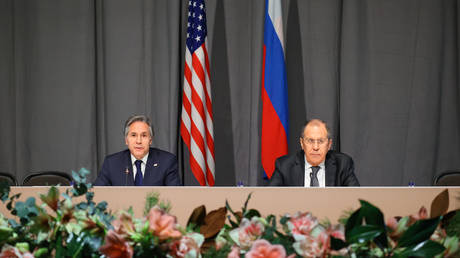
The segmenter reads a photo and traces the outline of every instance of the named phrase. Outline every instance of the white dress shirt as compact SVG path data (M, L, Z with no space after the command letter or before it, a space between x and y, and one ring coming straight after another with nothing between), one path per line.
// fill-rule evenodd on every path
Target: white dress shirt
M320 168L317 174L318 181L319 183L319 187L325 187L325 163L324 161L318 165ZM305 165L305 175L304 186L306 187L310 187L310 175L312 172L312 165L308 163L304 155Z
M144 178L145 173L146 163L147 162L149 153L148 153L140 160L142 160L141 167L141 172ZM134 178L135 178L137 171L137 167L136 169L135 161L137 160L131 153L131 159L132 163L133 173Z

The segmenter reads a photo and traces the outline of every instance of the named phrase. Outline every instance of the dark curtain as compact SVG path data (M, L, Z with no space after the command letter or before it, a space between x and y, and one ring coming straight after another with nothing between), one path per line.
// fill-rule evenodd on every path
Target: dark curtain
M130 114L143 113L152 118L155 131L154 146L178 154L184 185L197 185L188 166L187 150L182 143L178 132L182 89L187 1L172 0L124 1L0 0L0 170L14 174L20 181L30 173L46 170L70 171L85 167L92 171L91 180L95 178L105 155L125 149L122 131L123 122ZM291 0L283 2L284 33L290 115L289 150L291 154L298 150L300 128L307 119L320 118L327 121L332 129L334 148L354 157L357 176L363 186L403 186L412 180L417 185L431 185L434 177L443 170L460 168L460 141L459 32L459 1L440 0L316 1ZM252 186L264 184L260 160L260 135L261 103L260 98L264 0L207 0L208 40L210 57L216 155L216 185L234 185L239 181Z

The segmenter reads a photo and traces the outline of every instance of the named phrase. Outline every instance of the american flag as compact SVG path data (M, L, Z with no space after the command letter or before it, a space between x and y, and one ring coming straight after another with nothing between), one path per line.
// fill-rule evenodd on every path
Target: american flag
M209 61L207 49L207 35L205 5L204 0L189 0L186 47L184 73L184 82L182 103L181 126L180 130L182 138L189 150L190 155L190 164L192 172L201 186L213 186L215 171L214 150L213 121L210 83L209 74Z

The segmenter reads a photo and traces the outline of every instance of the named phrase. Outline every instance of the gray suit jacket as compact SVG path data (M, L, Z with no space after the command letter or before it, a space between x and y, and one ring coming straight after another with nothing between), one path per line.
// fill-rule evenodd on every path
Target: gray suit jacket
M288 155L278 158L275 163L275 170L269 182L269 186L304 186L305 174L305 164L304 153L302 150L293 155ZM325 162L326 178L326 186L360 186L359 182L354 173L354 164L352 158L345 154L331 150L327 153Z

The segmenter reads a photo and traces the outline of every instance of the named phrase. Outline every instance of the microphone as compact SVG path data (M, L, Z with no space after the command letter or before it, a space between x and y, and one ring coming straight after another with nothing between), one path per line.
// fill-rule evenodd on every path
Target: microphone
M129 171L128 165L127 167L126 165L125 172L125 186L127 186L127 182Z

